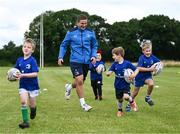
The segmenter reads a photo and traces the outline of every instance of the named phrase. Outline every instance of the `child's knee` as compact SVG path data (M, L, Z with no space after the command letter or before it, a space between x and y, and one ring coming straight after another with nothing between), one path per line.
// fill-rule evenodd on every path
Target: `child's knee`
M153 80L149 80L148 82L147 80L147 85L151 87L155 86L154 85L154 81Z
M21 106L27 106L27 102L25 100L21 100Z
M83 80L80 79L76 81L77 83L75 84L79 85L83 85Z
M128 101L130 96L128 95L130 94L124 94L123 96L123 100L124 99Z
M149 89L150 88L153 88L154 87L154 83L152 82L148 84Z

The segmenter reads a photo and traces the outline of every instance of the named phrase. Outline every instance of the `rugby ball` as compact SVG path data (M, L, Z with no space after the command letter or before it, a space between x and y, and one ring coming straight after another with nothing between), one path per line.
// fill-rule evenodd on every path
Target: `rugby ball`
M163 64L160 62L156 62L158 63L152 64L155 66L155 70L152 72L153 76L158 75L160 74L163 68Z
M20 72L17 68L12 68L8 70L7 75L7 79L10 81L16 81L17 79L17 74L21 73Z
M105 68L103 64L99 64L97 68L96 69L96 70L98 74L102 74L103 71L104 73L105 69Z
M125 69L124 74L124 78L127 83L133 83L134 80L130 80L129 77L133 72L134 74L134 71L132 69L128 68L129 69Z

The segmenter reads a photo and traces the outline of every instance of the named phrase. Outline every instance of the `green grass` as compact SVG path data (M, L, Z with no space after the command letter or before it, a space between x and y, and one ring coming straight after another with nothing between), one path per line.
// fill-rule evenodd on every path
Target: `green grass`
M146 85L142 88L139 95L137 96L136 101L139 107L139 111L126 113L120 118L116 117L117 109L113 85L114 77L108 77L104 76L103 95L103 101L95 101L92 90L90 86L89 76L85 83L85 97L87 103L93 106L92 112L84 112L80 107L78 98L75 91L72 91L71 99L67 102L64 98L64 84L73 80L71 73L68 67L45 68L39 71L39 76L41 92L37 99L38 110L36 119L30 121L30 128L22 130L18 128L18 125L21 121L20 102L18 92L18 82L10 82L6 80L6 73L9 68L5 67L0 67L0 133L180 133L180 108L179 104L180 88L180 68L165 68L161 74L155 77L155 85L159 85L159 88L154 88L152 97L155 103L154 107L150 107L143 101L146 94ZM47 91L41 90L47 87ZM124 106L127 104L124 101Z

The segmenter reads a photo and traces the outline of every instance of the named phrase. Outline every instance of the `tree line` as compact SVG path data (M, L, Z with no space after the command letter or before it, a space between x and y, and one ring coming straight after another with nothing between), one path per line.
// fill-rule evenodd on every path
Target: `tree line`
M141 53L140 43L143 39L147 39L152 41L153 47L153 53L158 57L163 60L180 60L180 54L179 56L180 48L180 22L174 19L170 19L168 16L160 15L150 15L139 20L135 18L132 19L127 22L124 21L120 22L116 22L111 25L107 23L105 19L100 16L94 15L90 15L86 12L74 8L67 10L63 10L55 12L51 11L47 11L43 13L44 33L44 57L45 65L57 65L57 61L59 49L60 44L64 37L67 31L75 26L76 17L80 14L84 14L88 16L89 26L91 28L95 31L99 46L99 47L103 52L103 57L105 61L112 61L111 52L112 48L120 46L124 47L126 52L125 57L128 60L136 62ZM9 41L9 43L5 45L0 50L0 65L3 66L11 65L15 63L17 57L21 56L22 52L20 44L16 45L13 41ZM37 47L35 53L33 54L39 62L40 30L40 23L41 13L31 22L29 26L29 30L24 33L24 38L31 38L35 40ZM65 63L68 63L68 58L70 53L69 50L65 57Z

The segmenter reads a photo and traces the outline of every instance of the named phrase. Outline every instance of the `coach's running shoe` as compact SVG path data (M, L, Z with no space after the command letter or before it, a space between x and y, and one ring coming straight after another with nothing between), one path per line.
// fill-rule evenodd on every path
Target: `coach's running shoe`
M67 101L68 99L69 101L70 97L72 86L71 84L66 84L65 87L65 97Z
M122 111L118 111L117 113L117 117L119 117L123 116L123 112Z
M125 112L130 112L131 111L131 107L129 103L128 103L125 109L127 111Z
M133 103L130 103L131 108L136 112L138 111L138 109L137 105L135 101L131 102Z
M19 124L19 128L24 129L25 128L29 128L29 123L27 122L23 122Z
M146 102L150 105L148 106L153 106L154 104L155 103L151 100L150 96L146 96L145 98L145 102Z
M87 112L91 110L92 108L92 107L86 104L83 104L82 109L83 107L83 110Z
M36 107L34 108L30 108L30 119L34 119L36 116Z

